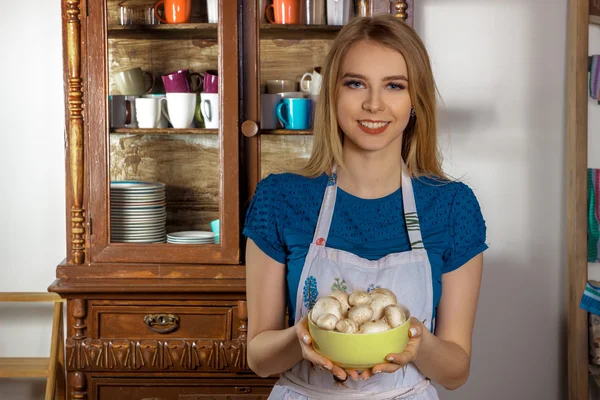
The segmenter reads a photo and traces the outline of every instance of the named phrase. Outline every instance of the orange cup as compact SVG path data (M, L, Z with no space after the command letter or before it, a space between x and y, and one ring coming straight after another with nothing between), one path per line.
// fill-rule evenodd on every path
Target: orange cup
M266 9L266 16L268 21L273 24L300 24L301 13L300 12L300 7L301 3L300 0L274 0ZM272 19L269 10L273 7L273 17Z
M192 0L160 0L155 4L154 8L154 12L157 18L164 23L173 24L181 23L185 23L189 22L191 16L192 6ZM160 5L164 5L164 12L166 20L161 17L158 13L158 9Z

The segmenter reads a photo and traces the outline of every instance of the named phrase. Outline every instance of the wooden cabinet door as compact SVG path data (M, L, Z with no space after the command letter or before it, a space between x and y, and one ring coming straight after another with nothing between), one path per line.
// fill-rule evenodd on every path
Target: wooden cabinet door
M89 205L83 214L88 260L94 263L115 263L238 264L240 260L239 189L238 1L218 0L218 23L208 23L206 2L194 2L190 22L178 24L146 25L143 19L143 1L126 2L134 8L133 25L120 25L120 0L89 1L79 17L82 21L81 62L83 80L84 152L84 204ZM194 112L190 127L144 128L133 126L131 121L138 122L141 105L134 114L135 99L146 94L123 97L130 88L120 83L119 76L130 77L122 72L140 67L144 74L145 84L149 87L154 76L153 94L164 94L166 90L162 77L179 70L189 69L190 73L218 75L218 93L184 95L185 103L178 103L173 95L158 103L172 116L169 125L173 125L182 113L187 117L185 106ZM219 236L209 241L166 243L166 235L178 232L212 232L211 223L220 220ZM164 184L164 195L159 190L118 192L112 186L125 181L140 181ZM195 74L190 81L191 91L207 80ZM69 246L73 249L77 243L75 236ZM195 95L195 106L189 105ZM78 161L70 158L71 165Z
M146 377L136 379L122 378L94 377L91 383L90 400L202 400L266 400L271 392L275 379L262 379L250 377L232 379L227 378L180 379L162 380L158 378Z

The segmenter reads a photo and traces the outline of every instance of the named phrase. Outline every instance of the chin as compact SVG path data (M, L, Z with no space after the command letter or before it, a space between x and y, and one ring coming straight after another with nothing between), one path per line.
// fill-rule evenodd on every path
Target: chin
M345 135L347 140L352 143L353 146L363 151L370 152L375 152L383 150L391 146L395 148L397 142L401 143L401 135L395 135L392 137L384 133L377 135L370 135L361 131L359 132L354 132L350 135Z

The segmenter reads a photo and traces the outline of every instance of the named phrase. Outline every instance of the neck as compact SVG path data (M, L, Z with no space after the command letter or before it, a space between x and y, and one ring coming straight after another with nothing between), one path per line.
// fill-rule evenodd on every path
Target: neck
M338 168L337 178L338 186L344 191L361 198L370 199L383 197L392 193L400 187L402 178L402 171L400 157L400 147L392 146L387 146L385 150L374 152L367 152L358 149L352 144L345 144L343 153L345 168Z

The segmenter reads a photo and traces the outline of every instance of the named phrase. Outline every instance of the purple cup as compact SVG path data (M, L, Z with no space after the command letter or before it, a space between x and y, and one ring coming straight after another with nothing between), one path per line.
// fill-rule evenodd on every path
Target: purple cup
M218 93L218 71L214 70L206 70L203 74L203 93Z
M200 92L202 85L202 75L198 73L192 73L187 69L181 69L162 76L162 80L167 93L189 93ZM198 83L196 89L193 88L192 79L194 76L198 77Z

